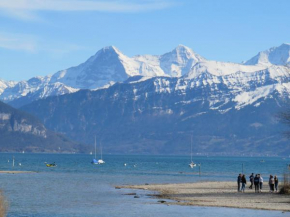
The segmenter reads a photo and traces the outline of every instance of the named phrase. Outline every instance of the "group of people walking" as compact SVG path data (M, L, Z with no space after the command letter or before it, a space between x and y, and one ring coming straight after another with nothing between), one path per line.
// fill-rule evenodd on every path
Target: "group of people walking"
M262 192L263 186L264 181L262 176L259 174L254 175L254 173L253 173L249 176L249 180L251 184L249 187L251 189L255 188L255 192L258 193ZM270 174L268 183L270 190L270 192L277 192L278 190L278 185L279 181L276 175L275 176L271 175ZM238 178L237 176L238 192L244 192L247 182L245 175L246 174L239 174Z

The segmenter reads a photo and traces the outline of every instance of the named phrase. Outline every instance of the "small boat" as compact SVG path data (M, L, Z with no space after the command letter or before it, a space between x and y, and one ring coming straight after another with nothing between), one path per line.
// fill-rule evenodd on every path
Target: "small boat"
M105 162L104 160L103 162L102 155L102 147L100 142L100 144L101 157L102 158L98 160L98 164L104 164Z
M195 163L191 162L189 165L190 168L196 167L197 165Z
M96 137L95 135L95 139L94 148L95 148L94 155L95 158L92 160L91 164L98 164L98 161L96 159Z
M101 159L99 159L98 162L98 164L104 164L106 162Z
M92 155L94 153L91 152L88 154Z
M192 160L192 135L191 137L191 163L189 165L190 168L196 167L196 165Z
M58 166L54 163L56 162L50 164L46 164L47 167L54 167Z
M266 161L264 160L259 161L262 163L263 163Z
M97 160L96 159L96 136L95 139L95 157L92 161L91 163L94 164L104 164L105 162L102 158L102 147L100 144L101 155L101 159Z

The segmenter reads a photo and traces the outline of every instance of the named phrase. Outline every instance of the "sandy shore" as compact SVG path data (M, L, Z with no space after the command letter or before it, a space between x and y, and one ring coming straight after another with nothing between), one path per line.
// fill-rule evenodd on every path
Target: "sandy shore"
M198 206L230 207L233 208L245 208L252 209L269 210L290 211L290 195L283 195L276 193L270 193L267 183L264 184L262 193L255 193L247 184L245 193L237 192L237 184L234 182L201 182L197 183L173 184L159 184L145 185L123 186L120 188L142 189L144 190L157 191L157 198L170 199L177 202L169 202L169 204L189 205Z
M32 171L0 171L0 175L1 173L10 174L14 174L27 173L35 173Z

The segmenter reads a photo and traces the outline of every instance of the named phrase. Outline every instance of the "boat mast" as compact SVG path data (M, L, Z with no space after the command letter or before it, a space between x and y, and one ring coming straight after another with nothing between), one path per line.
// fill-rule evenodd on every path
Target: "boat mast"
M95 160L96 158L96 135L95 137Z
M101 157L101 161L102 159L102 146L100 141L100 145Z
M192 161L192 135L191 137L191 163Z

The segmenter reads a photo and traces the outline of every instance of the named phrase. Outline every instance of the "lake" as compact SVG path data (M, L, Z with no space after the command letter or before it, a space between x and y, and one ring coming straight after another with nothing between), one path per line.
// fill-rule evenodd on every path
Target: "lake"
M242 209L205 207L190 207L159 204L156 199L150 198L147 191L127 189L115 189L115 185L137 184L198 182L205 180L236 181L237 174L243 171L248 177L252 172L261 173L266 181L269 174L281 176L289 163L289 159L263 157L194 157L194 161L202 166L189 169L190 157L186 156L110 155L104 155L105 164L99 165L91 165L93 155L77 154L40 154L0 153L0 170L31 171L36 173L8 174L0 174L0 187L9 202L9 217L61 217L122 216L130 217L137 216L233 216L270 216L289 216L289 213ZM50 163L56 162L57 167L51 168L46 167L45 162ZM123 194L137 192L140 198ZM15 166L11 167L13 155L15 159Z

